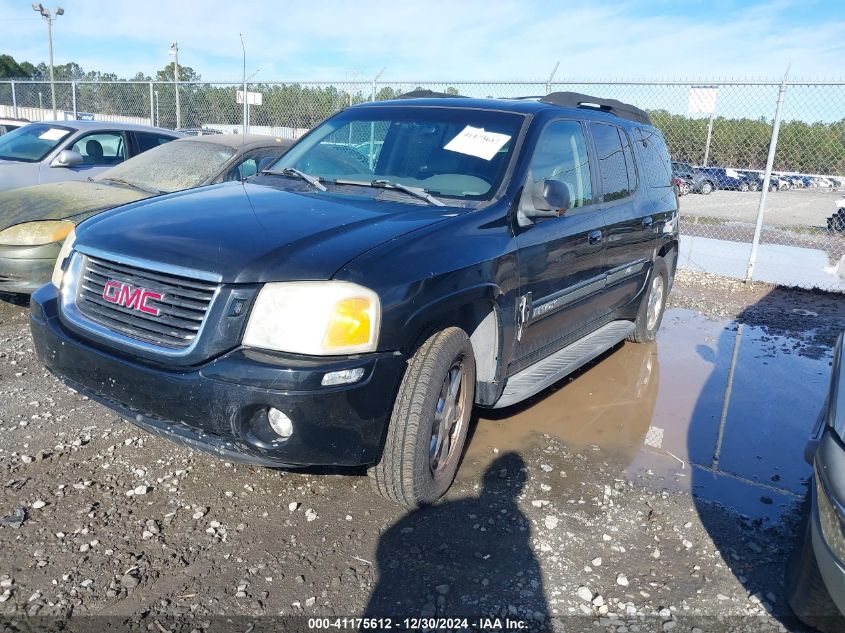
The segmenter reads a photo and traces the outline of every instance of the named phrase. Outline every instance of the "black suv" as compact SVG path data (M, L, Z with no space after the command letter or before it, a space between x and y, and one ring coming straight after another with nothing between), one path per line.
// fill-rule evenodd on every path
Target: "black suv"
M51 282L32 295L31 325L39 359L69 385L145 429L230 460L272 466L367 465L376 490L407 507L433 502L449 488L459 463L473 407L506 407L527 399L624 340L653 341L660 324L678 253L678 206L667 147L645 112L623 103L560 92L538 100L480 100L440 96L369 103L347 108L316 127L271 168L244 183L220 184L132 203L83 222L66 241Z

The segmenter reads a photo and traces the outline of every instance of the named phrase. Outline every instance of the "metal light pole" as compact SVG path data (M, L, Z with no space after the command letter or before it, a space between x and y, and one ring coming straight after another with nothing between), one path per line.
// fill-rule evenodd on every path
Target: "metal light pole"
M174 57L174 80L175 92L176 114L176 127L177 129L181 127L181 114L179 88L179 73L178 50L178 43L175 41L171 44L169 54Z
M57 112L56 101L53 54L52 35L52 22L57 17L64 14L64 9L57 6L55 10L51 13L50 9L45 9L41 3L32 3L33 10L37 12L45 18L48 28L48 39L49 61L51 91L53 118L55 121Z

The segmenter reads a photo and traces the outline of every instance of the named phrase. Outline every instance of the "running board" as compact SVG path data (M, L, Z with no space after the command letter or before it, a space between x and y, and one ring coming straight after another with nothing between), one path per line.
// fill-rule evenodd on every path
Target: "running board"
M516 404L540 392L597 357L625 339L635 328L633 321L621 320L611 322L579 340L508 378L503 393L493 408L502 408Z

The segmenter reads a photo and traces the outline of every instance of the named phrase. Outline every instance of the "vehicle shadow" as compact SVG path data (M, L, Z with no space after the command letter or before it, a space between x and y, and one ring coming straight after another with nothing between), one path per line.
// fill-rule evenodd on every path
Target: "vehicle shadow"
M716 556L743 586L745 595L719 596L713 608L713 630L732 630L736 627L766 625L759 617L771 616L790 631L811 631L796 619L787 605L784 573L787 561L799 538L797 534L805 490L810 471L803 457L803 448L823 401L826 360L817 356L827 352L823 341L803 323L782 323L769 327L761 317L761 304L777 305L777 290L746 309L712 341L696 345L698 358L713 366L696 399L686 438L694 506L711 540ZM803 344L796 338L801 330L808 331ZM707 556L710 545L694 544Z
M13 305L20 307L28 308L30 304L30 296L23 294L15 294L0 292L0 302Z
M404 618L472 618L468 628L476 629L479 616L523 621L530 630L547 630L549 617L540 565L531 549L531 524L515 503L527 480L527 467L517 452L500 455L485 471L479 496L446 501L411 511L387 530L379 540L376 556L378 579L365 611L367 617L392 618L393 624L414 629L428 628L424 622L404 623ZM451 628L463 628L460 622Z

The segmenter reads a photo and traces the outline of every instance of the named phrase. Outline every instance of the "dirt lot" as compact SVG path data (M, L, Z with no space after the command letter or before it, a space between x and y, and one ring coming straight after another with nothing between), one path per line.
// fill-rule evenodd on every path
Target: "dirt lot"
M41 368L32 349L25 307L0 303L0 517L24 509L23 525L0 527L0 621L58 628L68 615L75 630L118 630L133 624L143 631L322 629L301 616L392 615L394 628L415 624L400 619L424 616L470 617L469 628L500 631L479 616L507 617L513 629L597 630L630 631L803 630L789 619L781 581L809 471L800 451L824 397L832 344L845 325L845 302L838 296L781 290L680 271L657 345L623 344L592 365L524 405L500 412L480 412L455 486L441 504L408 514L372 493L363 473L290 472L237 466L155 439L62 386Z

